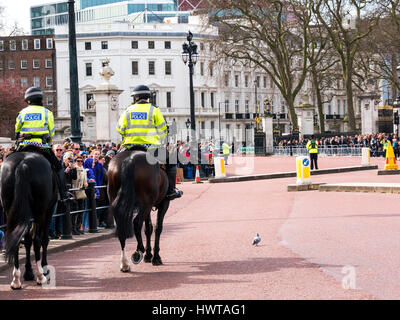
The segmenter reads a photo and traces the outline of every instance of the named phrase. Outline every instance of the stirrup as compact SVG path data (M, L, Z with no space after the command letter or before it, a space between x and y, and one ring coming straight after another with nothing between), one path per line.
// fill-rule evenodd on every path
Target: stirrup
M166 198L169 200L173 200L177 198L179 198L183 195L183 191L179 190L174 190L174 192L166 195Z

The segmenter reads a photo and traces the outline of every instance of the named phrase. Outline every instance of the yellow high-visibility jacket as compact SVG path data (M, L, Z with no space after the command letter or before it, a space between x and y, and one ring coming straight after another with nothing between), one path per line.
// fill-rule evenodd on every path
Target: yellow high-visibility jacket
M312 148L312 140L311 140L307 143L306 147L310 154L311 153L318 153L318 141L316 140L314 140L315 144L315 146L316 147Z
M136 103L136 104L129 106L121 116L118 122L117 129L123 138L122 145L126 146L134 144L151 145L161 145L161 141L167 136L167 126L164 118L158 107L156 107L149 103Z
M225 155L230 153L230 150L233 148L226 143L223 143L222 147L223 149L223 154L225 154Z
M33 105L29 105L20 112L17 117L15 127L15 133L37 135L42 135L46 138L50 138L54 136L55 132L54 123L54 117L52 112L46 108L42 106ZM46 139L36 138L35 137L30 139L25 139L20 145L34 144L43 147L50 147L47 143Z

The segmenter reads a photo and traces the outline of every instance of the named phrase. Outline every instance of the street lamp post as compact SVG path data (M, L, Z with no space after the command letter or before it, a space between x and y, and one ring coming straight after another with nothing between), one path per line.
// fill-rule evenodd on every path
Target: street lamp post
M191 125L193 145L196 146L196 142L195 112L194 100L193 81L193 68L196 63L198 59L197 46L192 40L194 35L189 31L187 38L187 44L186 41L183 45L182 59L185 64L188 63L190 79L190 123Z
M257 80L254 80L255 90L255 111L257 119L258 119L259 115L258 113L257 102ZM258 131L258 123L256 120L256 131Z
M69 24L69 55L70 61L69 65L70 75L70 104L71 126L71 140L76 143L81 143L81 135L80 116L79 95L78 76L77 59L76 36L75 21L74 0L68 0Z
M393 107L398 109L394 115L394 124L396 124L397 130L397 137L399 137L399 111L398 111L400 107L400 92L399 92L397 97L393 103ZM399 82L400 82L400 65L396 67L397 73L397 74Z

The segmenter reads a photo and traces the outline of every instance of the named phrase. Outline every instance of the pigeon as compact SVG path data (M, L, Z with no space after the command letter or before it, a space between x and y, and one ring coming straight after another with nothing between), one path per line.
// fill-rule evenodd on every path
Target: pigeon
M259 242L260 244L261 238L257 232L256 238L255 236L253 240L253 245L256 245L256 247Z

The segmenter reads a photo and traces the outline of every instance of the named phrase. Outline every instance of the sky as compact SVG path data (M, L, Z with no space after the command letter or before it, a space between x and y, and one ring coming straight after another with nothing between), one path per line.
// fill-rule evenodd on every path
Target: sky
M58 2L58 0L0 0L0 6L4 6L6 10L5 14L6 20L6 25L10 28L13 24L14 21L18 22L19 26L23 28L26 33L30 33L30 7L34 5L50 3L54 2Z

